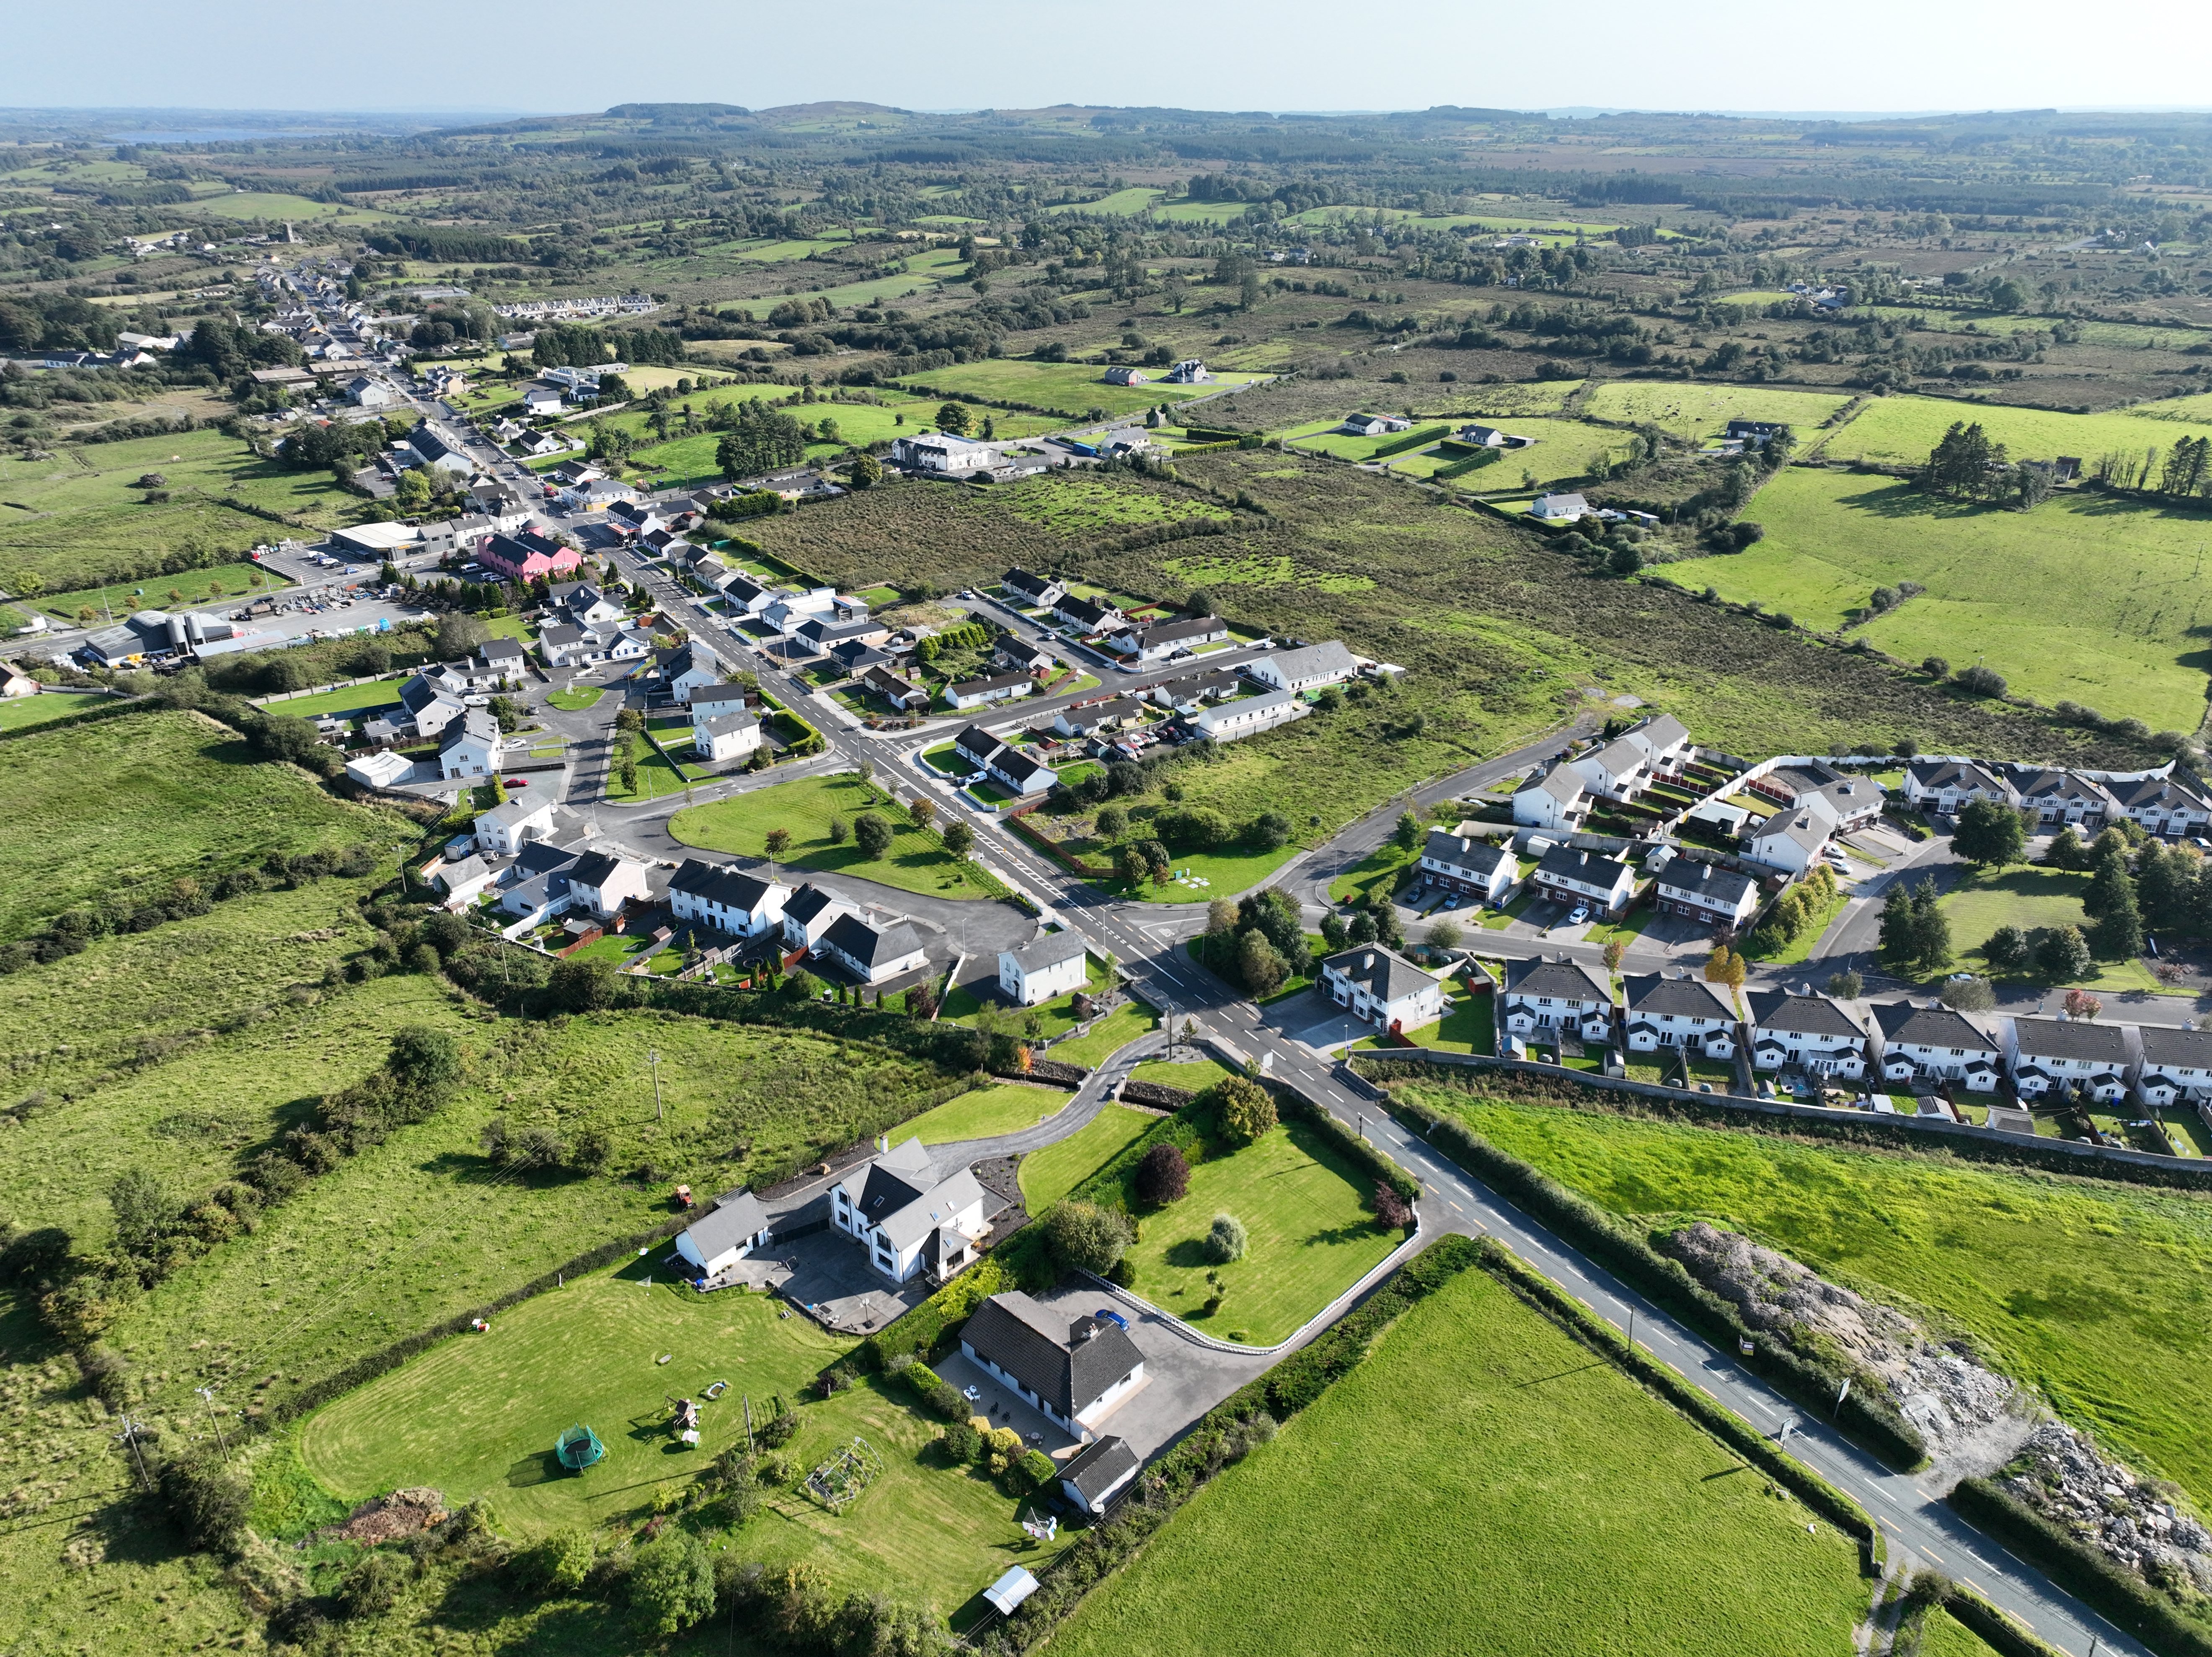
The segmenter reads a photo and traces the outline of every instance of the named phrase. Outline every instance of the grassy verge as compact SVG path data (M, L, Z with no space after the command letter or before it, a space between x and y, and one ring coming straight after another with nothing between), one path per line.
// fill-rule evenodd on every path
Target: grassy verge
M797 779L678 812L670 830L682 843L714 851L765 858L767 832L779 827L792 834L793 844L783 866L826 873L842 872L908 891L952 898L981 898L997 895L995 883L987 885L974 865L957 860L945 852L936 835L915 828L902 808L887 804L879 792L863 784L855 773ZM874 810L892 824L896 831L890 851L882 859L871 859L848 839L842 845L831 841L829 826L834 818L849 828L852 818L863 810Z
M1006 1082L966 1093L901 1126L897 1137L902 1141L911 1133L921 1138L925 1144L942 1144L1000 1136L1030 1127L1068 1105L1072 1096L1064 1089Z
M1127 1002L1093 1026L1085 1035L1057 1043L1048 1050L1047 1056L1056 1060L1095 1068L1123 1047L1158 1027L1158 1015L1139 1003Z
M605 687L585 686L573 690L563 689L551 692L547 698L548 704L553 707L566 712L582 712L594 707L607 692Z

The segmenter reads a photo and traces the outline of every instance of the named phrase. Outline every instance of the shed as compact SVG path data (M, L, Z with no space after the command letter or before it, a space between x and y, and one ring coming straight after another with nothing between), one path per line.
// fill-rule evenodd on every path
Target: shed
M1011 1615L1039 1586L1037 1579L1024 1568L1017 1566L1010 1569L989 1587L983 1591L984 1599L1002 1615Z

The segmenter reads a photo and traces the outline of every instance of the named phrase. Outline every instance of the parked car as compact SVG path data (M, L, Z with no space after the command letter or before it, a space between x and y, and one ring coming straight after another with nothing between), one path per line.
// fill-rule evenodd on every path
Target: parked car
M1590 913L1588 905L1577 905L1568 916L1568 925L1579 925L1589 920Z

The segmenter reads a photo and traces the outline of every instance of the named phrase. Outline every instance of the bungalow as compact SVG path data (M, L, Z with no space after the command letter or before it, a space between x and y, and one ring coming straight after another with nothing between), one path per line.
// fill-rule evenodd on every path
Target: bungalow
M1820 1076L1838 1075L1856 1080L1866 1072L1868 1035L1855 1016L1835 999L1804 986L1794 992L1785 989L1752 992L1747 998L1751 1010L1749 1033L1753 1065L1759 1070L1778 1070L1792 1064Z
M939 1281L949 1278L975 1259L975 1245L988 1232L985 1191L970 1169L963 1166L941 1181L936 1175L929 1152L917 1138L912 1138L840 1176L829 1193L831 1224L864 1244L872 1266L896 1283L905 1284L919 1271Z
M1589 812L1589 792L1580 774L1565 762L1554 765L1547 772L1533 774L1517 787L1513 797L1514 822L1518 825L1555 831L1578 832Z
M1055 715L1052 728L1065 737L1078 738L1089 737L1113 729L1143 725L1148 707L1143 697L1132 695L1082 707L1061 708Z
M1018 1291L1007 1291L984 1300L962 1328L960 1340L963 1355L1061 1428L1079 1438L1146 1380L1143 1353L1117 1320L1097 1314L1070 1319Z
M2100 1025L2087 1020L2017 1017L2012 1023L2011 1072L2015 1089L2024 1099L2063 1093L2074 1087L2099 1102L2113 1102L2124 1096L2130 1059L2124 1031L2120 1027Z
M1054 607L1054 614L1059 620L1086 634L1103 634L1127 624L1127 617L1118 607L1109 603L1101 603L1070 594L1064 594Z
M1092 1442L1059 1469L1060 1490L1082 1513L1096 1516L1104 1512L1120 1491L1127 1486L1140 1469L1141 1462L1122 1437L1109 1435Z
M667 892L672 913L679 920L706 925L723 932L751 938L781 927L792 892L790 888L726 865L720 865L687 858L671 879Z
M1762 448L1771 440L1789 428L1785 423L1759 421L1734 417L1726 423L1723 441L1740 443L1748 448Z
M1218 617L1211 616L1141 626L1131 624L1106 640L1109 647L1122 656L1133 656L1140 661L1158 660L1179 651L1188 651L1229 638L1228 625Z
M834 646L849 643L877 644L890 637L890 628L881 622L864 617L852 620L838 620L830 616L815 616L802 622L792 630L791 636L825 654Z
M1936 1081L1959 1082L1972 1092L1993 1092L2002 1075L2002 1053L1996 1042L1960 1013L1936 1003L1919 1006L1909 1001L1876 1005L1872 1010L1882 1047L1879 1069L1885 1082L1909 1086L1915 1092L1930 1091Z
M598 852L586 852L566 871L572 906L581 907L601 917L611 917L619 913L626 903L634 901L642 903L649 898L648 866L645 863Z
M884 665L889 659L885 658L869 666L860 678L861 684L867 692L882 697L894 707L904 710L919 710L926 707L929 701L928 690L897 675Z
M1361 413L1348 416L1337 429L1340 434L1364 437L1370 437L1409 431L1412 427L1411 420L1400 416Z
M1319 974L1321 988L1339 1005L1348 1009L1355 1017L1394 1035L1424 1027L1442 1018L1446 1005L1443 984L1433 975L1381 944L1355 946L1323 959Z
M1912 762L1905 769L1905 791L1908 801L1918 809L1945 816L1954 816L1974 799L2011 804L2012 792L1997 775L1971 761L1927 759Z
M2132 782L2111 782L2104 786L2120 811L2151 834L2178 838L2202 835L2212 822L2212 805L2197 792L2171 776L2143 778Z
M479 561L502 577L516 580L551 580L568 574L580 566L580 555L574 549L535 530L525 530L515 535L493 534L478 551Z
M991 757L986 768L993 778L1022 798L1048 791L1058 779L1052 768L1036 760L1019 748L1002 744Z
M679 1233L675 1240L677 1252L697 1270L700 1279L710 1278L768 1243L773 1237L768 1217L757 1198L748 1189L740 1189L717 1199L712 1211Z
M478 850L494 856L513 856L527 843L549 840L554 832L555 802L544 790L539 798L514 798L478 815L473 824ZM533 788L526 792L538 796L542 792Z
M817 955L827 955L866 984L878 984L924 967L928 957L917 932L904 919L878 923L854 912L837 918L822 933L814 946Z
M1047 649L1009 635L1000 641L994 652L994 661L1010 670L1024 670L1041 677L1054 672L1061 665L1058 658Z
M1605 1041L1612 1034L1613 1004L1612 987L1605 974L1583 963L1562 957L1540 958L1514 962L1508 965L1502 1016L1507 1032L1520 1035L1564 1030L1578 1034L1585 1041Z
M458 911L469 906L479 894L495 883L497 877L481 856L472 854L456 862L447 863L440 868L434 880L445 895L445 907Z
M564 434L538 428L523 430L508 446L510 449L525 457L537 458L565 452L577 446L575 440Z
M1733 1059L1736 1047L1737 1011L1722 988L1700 978L1654 974L1626 976L1624 1016L1626 1044L1631 1050L1650 1052L1662 1047L1696 1047L1712 1059Z
M1119 385L1135 385L1149 383L1150 376L1139 368L1126 366L1108 367L1102 376L1103 383Z
M942 692L945 703L957 709L964 710L1006 700L1017 699L1031 694L1035 688L1034 676L1025 671L969 681L948 683Z
M1507 433L1499 428L1481 423L1472 423L1458 429L1454 440L1462 445L1489 449L1522 448L1533 446L1536 440Z
M839 918L859 913L852 905L832 891L808 883L801 885L785 902L781 917L785 944L790 950L801 950L811 948Z
M1547 493L1536 497L1528 510L1528 515L1541 521L1572 522L1591 514L1593 510L1580 493Z
M978 725L971 724L962 728L953 737L952 745L957 754L980 769L987 768L993 756L1005 744Z
M2047 825L2069 824L2091 831L2100 829L2110 816L2118 815L2119 808L2111 794L2098 782L2074 773L2026 767L2006 768L2015 805L2035 813L2039 822Z
M2144 1102L2159 1108L2179 1102L2200 1104L2212 1096L2212 1032L2180 1028L2146 1025L2136 1028L2143 1063L2136 1087Z
M1831 822L1823 813L1794 810L1772 814L1742 841L1746 856L1761 864L1793 873L1801 873L1809 869L1830 839Z
M1634 873L1626 863L1564 845L1546 852L1533 875L1537 895L1568 908L1586 906L1610 916L1624 913L1634 895Z
M524 388L521 398L521 406L526 415L529 416L556 413L566 406L566 398L562 390L554 387L532 385Z
M702 719L694 711L693 744L696 755L703 762L719 764L740 759L758 750L763 742L763 730L757 716L742 709Z
M1518 861L1508 849L1494 841L1465 836L1439 829L1430 830L1419 860L1424 883L1472 896L1478 902L1504 902L1519 883Z
M1170 680L1159 682L1139 692L1158 705L1187 714L1195 714L1203 706L1234 693L1242 683L1241 675L1232 671L1189 674Z
M1655 906L1662 914L1673 914L1708 927L1739 928L1759 907L1759 883L1751 877L1711 864L1676 858L1656 878Z
M1031 608L1052 608L1067 594L1065 584L1058 579L1036 574L1017 567L1007 571L1001 580L1001 587Z
M437 750L440 777L449 780L486 776L496 773L498 758L502 748L502 737L497 719L487 710L470 709L462 719L447 727Z
M688 703L696 689L721 683L725 666L713 651L702 641L695 639L656 653L655 669L662 686L677 703Z
M1308 713L1310 706L1290 690L1275 690L1261 695L1221 702L1201 710L1189 720L1195 736L1216 741L1229 741L1243 737Z
M1088 982L1087 943L1083 936L1070 930L1047 933L1020 950L1000 950L998 959L999 984L1002 992L1016 1005L1033 1007L1062 994L1083 989Z
M1348 679L1357 672L1357 663L1341 640L1331 641L1266 654L1248 664L1243 670L1249 677L1277 689L1300 692Z
M1583 778L1593 794L1622 802L1631 799L1653 780L1650 757L1644 746L1621 737L1566 763Z

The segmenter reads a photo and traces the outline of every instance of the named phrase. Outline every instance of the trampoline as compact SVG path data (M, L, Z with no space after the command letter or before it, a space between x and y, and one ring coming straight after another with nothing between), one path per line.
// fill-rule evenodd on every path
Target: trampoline
M572 1472L580 1472L593 1465L605 1455L605 1448L588 1426L577 1424L564 1431L556 1443L556 1456L563 1467Z

